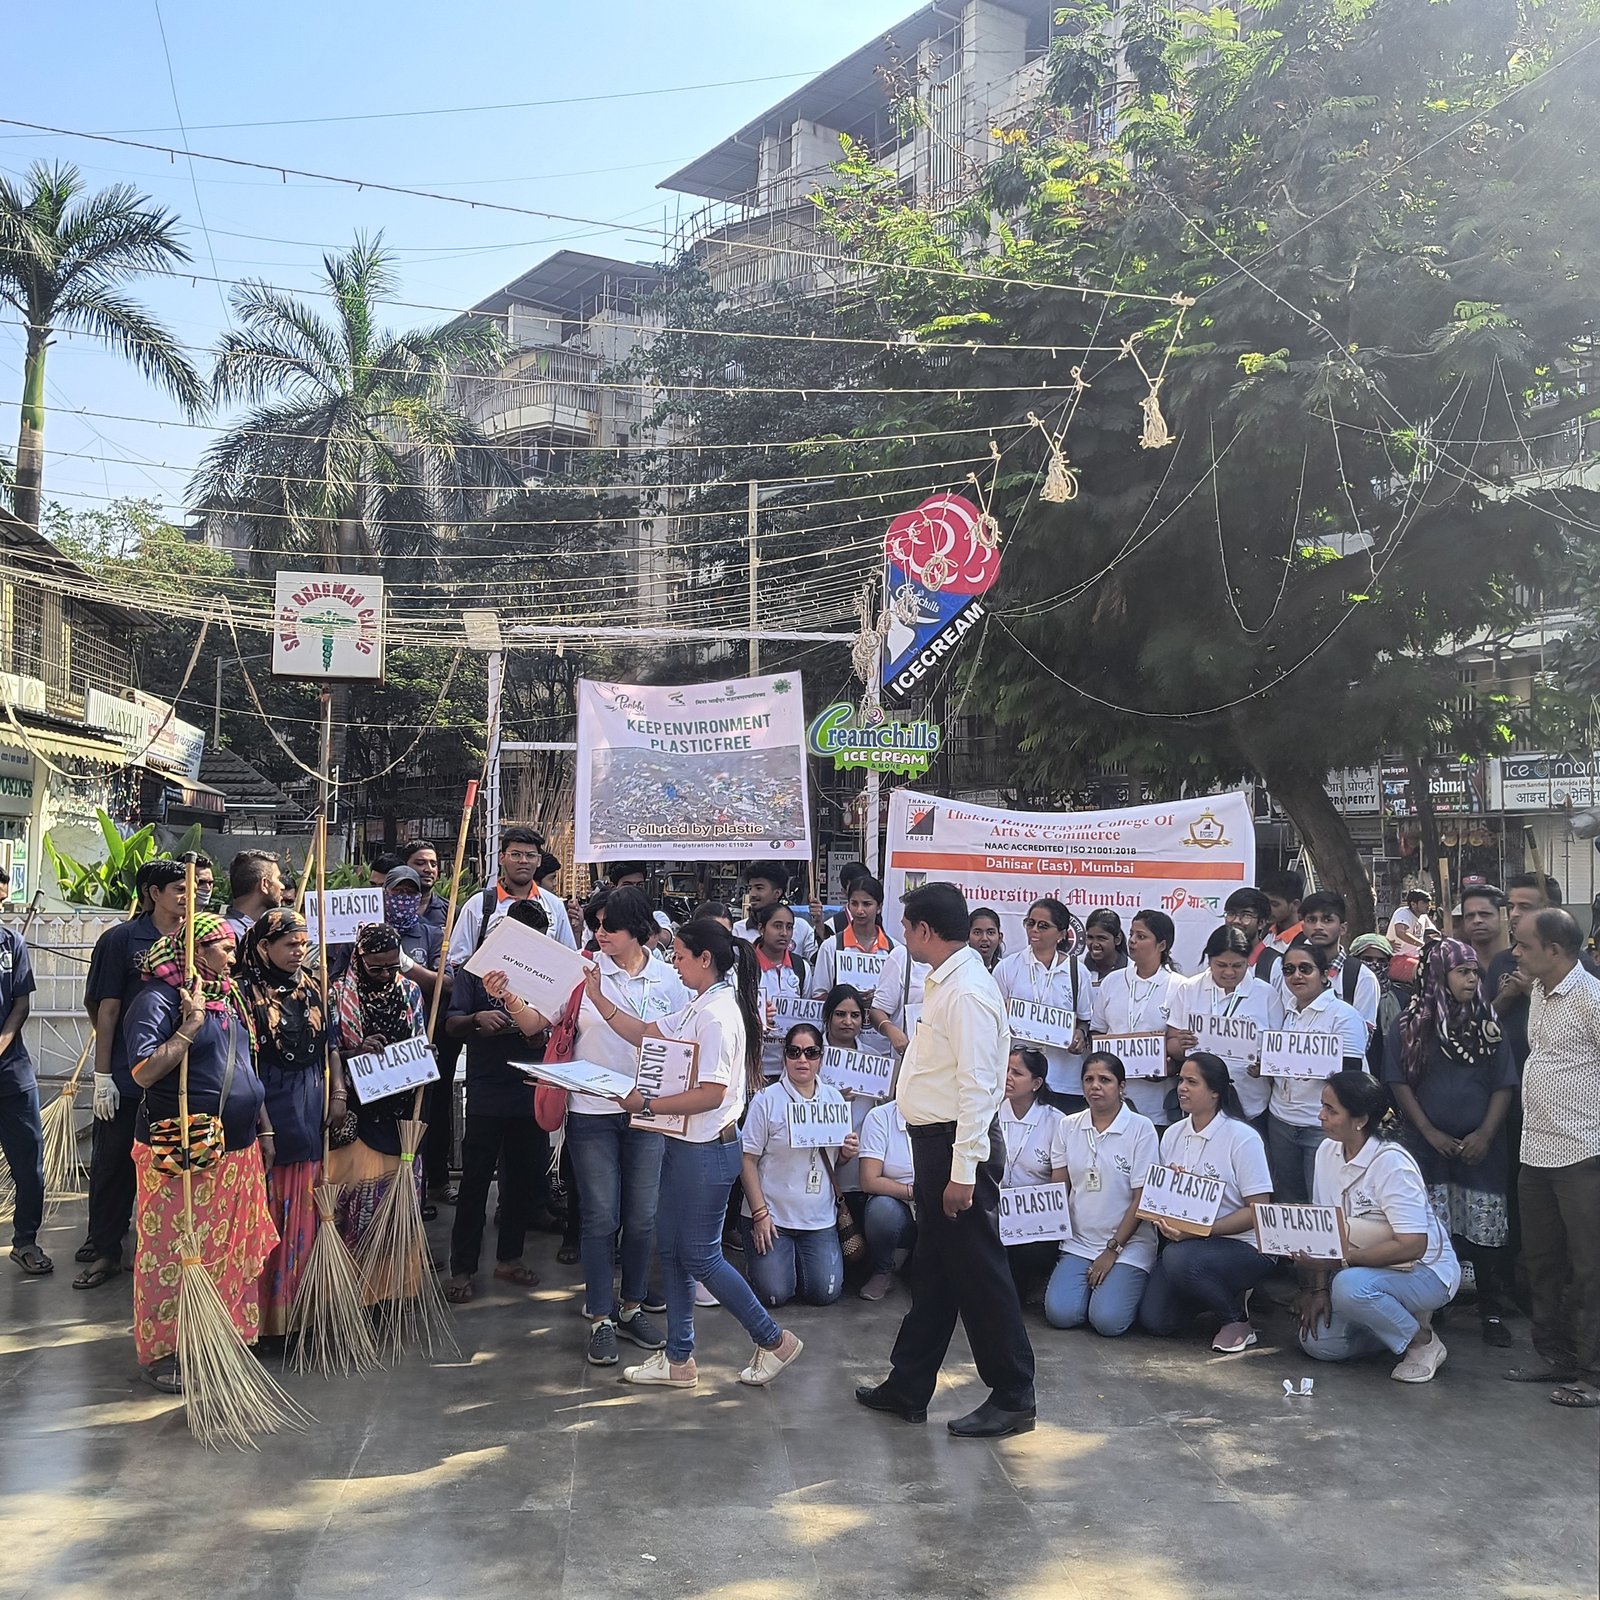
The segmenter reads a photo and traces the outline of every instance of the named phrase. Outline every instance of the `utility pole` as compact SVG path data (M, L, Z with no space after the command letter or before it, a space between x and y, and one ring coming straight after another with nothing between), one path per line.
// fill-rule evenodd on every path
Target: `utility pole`
M220 746L222 689L222 658L219 652L215 662L214 710L212 738L213 751Z
M758 524L758 484L753 478L748 484L747 525L748 565L748 587L747 598L748 620L748 669L751 677L759 676L759 643L757 626Z

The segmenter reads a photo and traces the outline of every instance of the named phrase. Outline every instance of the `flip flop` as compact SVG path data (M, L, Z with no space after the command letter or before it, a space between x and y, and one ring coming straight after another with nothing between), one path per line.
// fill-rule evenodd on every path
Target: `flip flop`
M24 1274L32 1276L43 1276L53 1272L54 1264L50 1257L35 1245L25 1247L13 1248L10 1252L11 1260L20 1267Z
M1578 1377L1576 1370L1551 1367L1532 1368L1526 1367L1513 1367L1503 1372L1502 1376L1506 1381L1529 1384L1565 1384Z
M88 1290L100 1287L123 1271L120 1262L106 1265L93 1267L72 1279L72 1288L80 1290Z
M74 1254L74 1262L86 1265L91 1263L99 1257L95 1244L91 1241L87 1241L78 1247Z
M1564 1408L1575 1409L1600 1409L1600 1394L1576 1384L1562 1384L1555 1388L1550 1397L1553 1403Z
M181 1375L176 1365L145 1366L141 1371L145 1381L161 1392L174 1395L183 1393L183 1384Z
M510 1268L495 1267L493 1274L495 1279L530 1288L538 1285L540 1280L537 1274L524 1265L518 1264Z
M444 1294L447 1301L452 1304L467 1304L474 1298L475 1288L470 1280L464 1283L447 1283L444 1287Z

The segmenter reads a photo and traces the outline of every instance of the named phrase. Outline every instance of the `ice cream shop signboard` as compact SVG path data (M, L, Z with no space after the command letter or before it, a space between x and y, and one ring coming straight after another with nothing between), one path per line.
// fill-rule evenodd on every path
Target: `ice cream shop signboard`
M281 571L276 580L274 641L272 667L275 675L312 679L375 680L382 678L384 654L383 580L376 577Z

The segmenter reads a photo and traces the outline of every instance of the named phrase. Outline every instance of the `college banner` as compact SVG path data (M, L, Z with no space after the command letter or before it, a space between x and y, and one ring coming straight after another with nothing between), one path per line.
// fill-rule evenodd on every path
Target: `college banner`
M956 883L972 907L987 906L999 913L1008 953L1027 948L1022 922L1028 906L1042 897L1064 902L1078 924L1094 909L1105 907L1117 911L1125 928L1141 908L1163 909L1177 924L1175 960L1185 973L1197 970L1204 941L1223 919L1223 903L1233 890L1254 881L1255 848L1249 801L1239 793L1152 805L1069 813L1014 812L958 802L901 788L893 791L889 808L885 920L895 937L900 934L899 905L906 892L931 881Z
M587 862L634 858L727 860L760 857L810 860L811 852L802 676L793 674L693 685L606 684L581 679L578 685L575 858Z

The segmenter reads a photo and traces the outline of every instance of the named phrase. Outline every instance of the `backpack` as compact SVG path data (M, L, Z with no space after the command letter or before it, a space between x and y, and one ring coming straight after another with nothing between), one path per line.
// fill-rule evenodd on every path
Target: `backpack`
M1268 944L1256 959L1253 971L1255 977L1264 981L1272 981L1275 969L1282 959L1282 954Z

